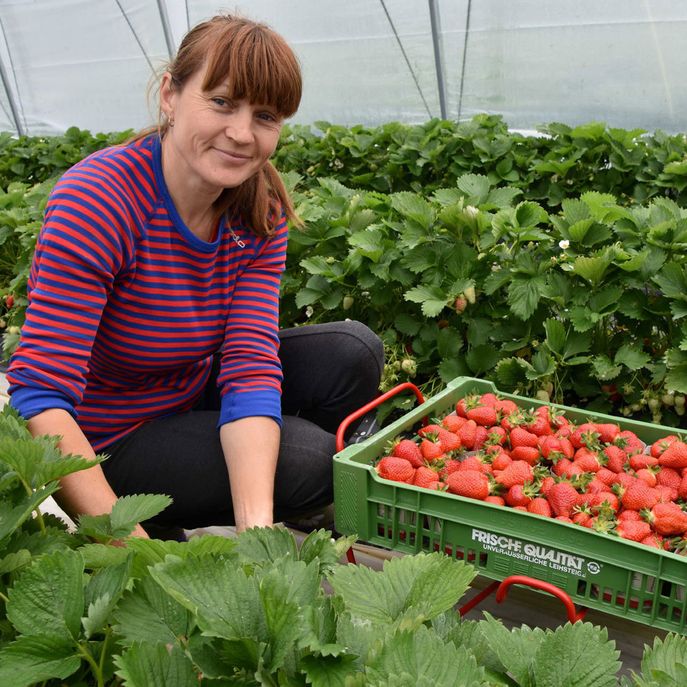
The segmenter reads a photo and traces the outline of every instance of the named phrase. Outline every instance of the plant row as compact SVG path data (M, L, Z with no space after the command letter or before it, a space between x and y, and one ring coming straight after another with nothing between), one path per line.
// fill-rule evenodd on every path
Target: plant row
M667 435L646 446L635 433L614 423L585 422L576 425L546 404L527 410L492 393L464 397L455 404L455 410L420 428L412 437L398 437L376 463L376 472L383 478L520 510L614 535L649 546L684 554L687 547L687 442L675 435Z
M355 126L347 127L319 121L314 126L288 125L284 127L275 162L280 171L300 173L309 185L316 184L319 177L334 177L347 186L386 193L402 191L427 192L455 184L457 179L467 173L485 174L493 185L507 184L522 190L524 199L535 200L550 210L558 208L563 199L590 191L614 194L622 204L643 203L656 196L667 196L682 205L687 198L687 140L680 134L611 128L598 121L574 127L559 123L544 125L533 135L511 132L501 116L479 115L463 123L434 119L418 126L392 122L375 127ZM8 134L0 135L0 188L6 188L13 181L33 184L52 178L95 150L125 140L132 131L96 135L73 127L60 137L13 137Z
M170 503L166 496L136 495L118 499L110 514L80 518L76 532L68 532L60 519L39 513L40 503L57 490L57 479L91 465L84 458L60 455L52 438L32 438L23 423L7 408L0 417L0 482L2 510L0 521L0 683L5 687L86 685L138 687L254 685L334 687L338 685L465 686L647 687L658 684L679 684L687 668L687 640L671 633L645 649L640 672L620 677L619 654L605 629L581 622L547 630L522 627L510 630L487 613L482 620L462 620L455 609L476 574L471 566L437 552L391 559L381 571L341 563L342 554L353 542L353 536L334 541L323 529L309 534L301 543L285 528L254 528L233 539L207 535L180 542L128 538L136 522L153 517Z

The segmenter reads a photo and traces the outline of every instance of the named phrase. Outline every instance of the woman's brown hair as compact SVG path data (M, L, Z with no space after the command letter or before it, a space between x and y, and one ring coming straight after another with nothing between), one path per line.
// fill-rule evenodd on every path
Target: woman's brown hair
M183 39L176 55L167 68L174 87L181 89L189 79L201 69L206 69L202 89L209 90L227 82L230 97L273 107L281 117L288 118L297 112L301 97L302 85L300 67L296 56L283 38L264 24L231 15L220 15L199 24L189 31ZM273 232L276 212L283 211L288 219L298 222L291 200L277 171L271 162L267 162L259 172L236 188L225 189L216 202L217 216L239 217L259 235L268 235ZM133 140L139 139L156 130L162 139L169 128L169 122L160 114L160 124L140 132Z

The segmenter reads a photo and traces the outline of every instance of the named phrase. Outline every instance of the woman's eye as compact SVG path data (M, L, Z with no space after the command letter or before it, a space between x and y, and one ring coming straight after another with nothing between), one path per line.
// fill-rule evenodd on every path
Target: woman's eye
M216 104L222 107L228 106L231 103L225 98L217 96L216 96L210 99Z
M273 114L268 112L262 112L258 114L258 118L268 122L277 122L278 118Z

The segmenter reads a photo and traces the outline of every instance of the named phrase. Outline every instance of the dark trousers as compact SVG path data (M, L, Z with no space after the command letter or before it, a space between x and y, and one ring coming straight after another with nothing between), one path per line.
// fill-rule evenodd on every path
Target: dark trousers
M332 502L332 457L335 452L335 432L343 419L376 396L383 367L383 347L379 338L363 324L351 320L284 330L280 332L280 357L283 369L282 402L283 423L275 482L274 519L277 523L325 506ZM218 420L219 397L214 373L210 378L205 393L194 410L148 422L127 436L102 450L111 457L101 465L117 496L139 493L163 493L172 497L173 503L151 522L163 526L178 526L188 529L206 526L235 524L227 470L219 439Z

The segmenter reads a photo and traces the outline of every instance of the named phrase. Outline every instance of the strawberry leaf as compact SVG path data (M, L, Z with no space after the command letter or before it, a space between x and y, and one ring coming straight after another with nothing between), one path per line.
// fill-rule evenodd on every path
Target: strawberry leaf
M438 287L418 286L405 292L404 299L408 301L421 304L422 313L427 317L435 317L445 308L449 301L448 297L444 290Z
M624 365L634 371L638 370L646 366L651 361L651 357L638 346L634 346L629 344L625 344L618 349L614 358L614 363Z
M179 637L188 636L192 623L189 611L173 599L149 576L137 581L133 590L125 594L114 613L114 627L120 638L121 643L128 646L138 642L173 644L177 642Z
M451 643L443 644L437 640L436 634L424 626L420 626L414 631L398 631L386 640L378 654L367 664L366 675L373 684L393 684L423 687L432 687L436 685L453 685L457 687L466 687L482 683L484 675L483 669L477 665L474 656L462 647L457 647Z
M532 679L530 672L534 656L543 642L545 637L544 631L539 628L532 629L524 625L520 628L507 629L502 622L485 612L485 620L479 622L479 626L485 639L491 650L508 674L512 676L521 687L534 687L535 683ZM552 687L554 683L550 683Z
M19 632L28 635L51 636L69 639L78 637L81 617L84 609L84 598L83 581L84 563L80 554L72 550L60 550L41 557L25 570L8 592L7 617Z
M293 560L298 560L298 552L295 538L289 530L283 527L270 528L266 527L255 527L242 532L236 541L236 551L243 562L259 564L272 563L286 556Z
M412 621L424 622L453 607L464 594L475 575L474 569L437 553L392 559L384 562L383 571L375 571L363 566L342 566L334 571L330 579L331 584L336 593L342 596L346 608L354 616L369 620L375 623L388 624L403 618Z
M617 683L616 674L622 665L618 660L619 652L615 648L615 643L608 640L608 633L606 628L595 627L589 623L567 623L553 631L548 631L538 650L532 666L532 673L536 687L616 687Z
M166 687L170 685L190 685L199 683L199 677L196 673L191 662L176 645L169 649L162 643L151 644L143 643L138 643L129 648L120 656L115 657L115 663L117 667L116 674L122 678L126 687Z
M17 640L6 646L0 652L0 684L15 687L29 687L54 678L65 679L78 670L81 664L81 660L72 641L65 637L49 636L20 636Z
M652 647L646 649L642 658L640 675L633 674L634 684L638 687L676 687L687 683L687 644L682 636L670 634L663 639L656 637Z
M110 518L113 536L117 538L129 535L137 523L145 521L158 514L171 504L172 499L166 495L156 494L136 494L118 498L111 510Z

